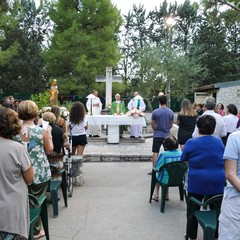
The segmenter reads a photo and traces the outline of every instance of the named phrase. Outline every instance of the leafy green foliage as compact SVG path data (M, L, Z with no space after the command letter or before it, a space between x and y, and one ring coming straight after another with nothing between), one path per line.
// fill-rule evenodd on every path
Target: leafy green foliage
M100 1L94 0L85 0L81 1L82 5L76 9L76 1L70 0L60 0L50 8L50 16L55 25L51 44L48 49L44 52L44 56L47 69L49 76L57 79L59 83L59 89L61 93L81 94L81 95L89 93L96 86L100 86L95 83L96 76L101 75L105 75L105 70L107 66L115 66L120 58L116 36L122 21L118 10L112 5L110 0L104 0ZM99 93L105 88L100 88Z
M43 7L36 8L34 0L22 0L20 3L18 0L14 0L11 5L13 10L7 13L8 18L14 19L13 22L9 28L5 27L4 38L1 42L1 50L3 50L0 55L0 70L1 88L7 92L20 92L24 90L25 93L32 93L43 90L45 87L46 81L45 70L43 60L41 55L42 51L42 44L46 31L43 27L47 27L46 15L44 15Z
M1 1L0 6L0 44L1 48L0 55L0 66L5 66L9 63L12 58L12 57L17 55L18 42L16 40L9 44L8 47L3 48L5 42L7 38L8 32L13 30L16 26L17 22L17 20L14 16L16 13L17 9L17 5L15 3L15 6L11 7L8 5L7 1Z
M50 106L50 91L48 90L43 91L45 92L41 92L34 94L33 93L30 97L30 100L34 101L38 106L39 109L43 109L41 108Z

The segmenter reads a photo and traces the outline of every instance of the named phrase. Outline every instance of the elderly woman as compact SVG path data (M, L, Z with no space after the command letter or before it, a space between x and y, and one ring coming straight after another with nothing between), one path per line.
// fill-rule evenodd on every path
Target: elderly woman
M63 146L69 148L68 140L63 132L62 128L61 128L55 124L56 117L55 116L52 112L45 112L42 117L43 121L43 125L45 125L45 122L49 124L51 126L52 130L52 134L53 146L54 146L53 151L51 154L47 155L48 159L50 164L60 169L63 168L63 159L64 155L65 155ZM56 178L61 179L61 173L56 173L52 172L52 178Z
M31 160L24 146L12 140L12 137L20 133L21 127L20 122L16 112L9 108L0 107L0 150L1 154L0 159L0 231L0 239L5 239L6 234L12 235L14 239L20 239L20 237L27 239L29 232L29 209L28 190L27 185L32 183L34 178L34 173L31 164Z
M216 123L215 117L208 115L203 115L198 118L197 122L197 126L199 133L199 137L190 139L185 144L182 152L181 161L184 161L188 162L188 185L187 189L188 193L188 197L194 197L200 201L201 201L206 194L210 197L223 193L225 178L224 165L223 154L224 150L224 146L220 138L212 136L211 135L214 131ZM187 206L187 222L186 239L197 239L197 233L198 225L193 212L201 208L190 200Z
M55 115L51 112L45 112L42 117L43 120L47 122L51 126L52 130L53 144L53 153L57 153L58 154L63 153L62 150L63 145L65 146L68 141L67 137L66 136L63 132L63 129L61 128L55 123L56 119Z
M51 130L50 125L46 130L34 124L34 120L38 115L38 107L35 102L28 100L27 101L23 101L19 104L18 109L19 118L24 121L22 125L23 130L20 135L18 140L24 144L27 149L29 154L31 158L32 165L34 170L34 179L33 183L29 187L29 193L30 193L38 198L39 197L46 194L48 185L48 182L51 178L51 173L49 163L46 155L50 154L53 150L53 146ZM45 235L44 230L41 230L41 219L39 218L36 223L34 228L34 232L35 238L39 238Z
M63 129L63 133L67 136L68 136L68 130L67 123L61 116L61 111L60 107L56 106L53 106L51 109L51 111L55 116L56 117L55 122L56 125Z

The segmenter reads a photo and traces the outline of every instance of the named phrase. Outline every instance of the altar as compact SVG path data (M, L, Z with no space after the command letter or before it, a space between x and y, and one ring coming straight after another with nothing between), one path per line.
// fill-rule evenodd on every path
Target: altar
M146 126L146 122L144 117L139 117L135 118L131 116L123 115L119 115L115 116L111 115L86 115L88 125L107 125L108 127L108 133L107 142L110 143L119 143L119 126L122 125L141 125L144 127Z

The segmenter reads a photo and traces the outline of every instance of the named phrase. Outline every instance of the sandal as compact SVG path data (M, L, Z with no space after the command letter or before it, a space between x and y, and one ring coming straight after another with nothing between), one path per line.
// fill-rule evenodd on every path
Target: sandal
M41 229L38 235L34 235L34 240L36 240L41 238L45 236L45 232L44 229Z
M159 197L155 195L153 195L152 197L152 201L153 200L157 202L159 202Z

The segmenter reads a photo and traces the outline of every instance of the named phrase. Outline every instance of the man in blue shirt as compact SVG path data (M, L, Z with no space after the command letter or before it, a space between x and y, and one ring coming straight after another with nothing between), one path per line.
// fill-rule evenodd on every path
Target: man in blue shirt
M172 110L167 107L167 97L164 95L160 95L158 99L160 106L157 110L156 108L152 113L151 124L151 126L154 132L152 149L153 155L153 168L154 166L159 154L160 148L163 143L164 138L169 136L170 134L170 130L172 127L173 122L174 118L174 114Z

